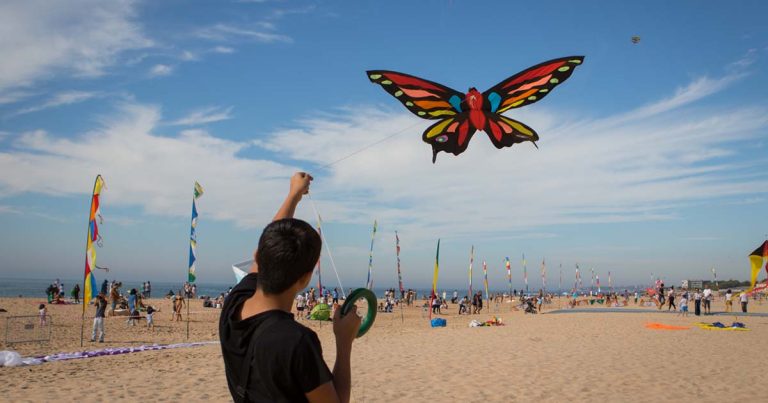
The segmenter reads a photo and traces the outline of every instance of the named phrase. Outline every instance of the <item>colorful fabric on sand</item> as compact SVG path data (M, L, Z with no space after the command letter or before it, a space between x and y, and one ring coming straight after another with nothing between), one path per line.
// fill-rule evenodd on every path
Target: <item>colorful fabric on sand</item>
M104 185L104 181L101 175L97 175L93 189L90 209L86 247L86 253L84 275L83 314L85 313L86 309L97 290L97 285L93 270L96 266L96 251L93 244L101 246L101 237L99 233L99 224L101 224L100 205L100 195Z
M706 330L716 330L739 331L747 331L751 329L746 328L746 325L740 322L733 322L731 326L727 326L720 322L709 323L705 323L701 322L702 323L696 323L696 326Z
M536 142L539 138L534 130L523 123L509 118L501 114L508 110L525 106L541 100L558 85L568 79L576 67L582 64L584 56L572 56L547 61L527 69L504 80L495 86L482 93L473 87L465 94L437 83L399 72L380 70L368 71L367 75L371 82L381 85L383 89L400 101L409 111L424 119L439 120L423 132L422 140L432 146L434 164L438 152L446 152L458 155L465 151L473 134L478 130L486 132L493 145L499 149L526 141Z
M162 344L143 345L128 347L120 347L65 353L61 353L39 356L27 357L22 359L22 365L37 365L49 362L64 361L69 360L109 356L148 351L154 351L202 346L209 345L217 345L221 343L217 341L207 341L205 342L181 343L160 345Z
M499 317L493 316L488 320L484 322L481 322L477 320L473 320L469 322L469 327L483 327L500 326L504 326L504 324L501 318Z
M661 323L646 323L644 326L649 329L658 330L689 330L690 328L691 327L669 325Z
M188 281L191 283L196 280L196 269L195 265L196 259L196 247L197 243L196 238L196 229L198 214L195 201L203 195L203 189L199 183L195 181L193 193L192 214L191 220L190 243L189 254L188 277Z

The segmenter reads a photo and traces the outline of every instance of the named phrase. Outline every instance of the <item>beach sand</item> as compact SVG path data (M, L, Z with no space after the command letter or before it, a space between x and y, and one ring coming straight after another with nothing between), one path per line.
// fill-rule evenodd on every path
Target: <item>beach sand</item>
M416 306L399 311L380 315L369 333L355 342L352 359L352 401L365 402L428 399L459 401L635 401L639 400L758 401L763 374L756 359L768 343L768 317L737 317L752 330L744 332L703 330L692 325L699 321L732 323L736 316L681 317L659 313L601 313L602 307L589 307L594 312L580 313L525 315L521 311L511 312L510 304L503 304L495 314L504 319L505 327L467 328L470 319L488 320L491 314L457 317L458 307L451 305L447 328L430 328L424 311ZM206 346L54 362L35 366L0 368L0 401L64 401L144 400L231 401L226 385L219 345ZM53 340L48 345L26 344L12 346L24 356L100 348L217 340L218 309L204 309L198 300L191 305L190 339L186 340L186 323L170 322L170 301L153 298L152 304L161 306L154 333L143 326L127 327L124 317L106 318L106 344L89 343L91 321L86 321L85 348L80 348L80 305L47 305L53 318ZM0 307L9 312L0 314L0 350L5 350L5 318L10 315L36 315L40 298L0 298ZM320 337L328 365L332 368L335 354L331 323L305 321ZM678 326L691 326L691 330L671 331L646 329L648 321ZM750 312L768 312L768 304L751 303ZM722 302L714 302L715 311L722 311ZM555 300L550 311L561 303Z

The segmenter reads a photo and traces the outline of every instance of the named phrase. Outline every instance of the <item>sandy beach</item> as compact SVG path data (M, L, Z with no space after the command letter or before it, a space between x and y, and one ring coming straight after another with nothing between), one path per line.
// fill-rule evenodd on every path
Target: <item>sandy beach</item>
M503 304L497 314L507 326L468 328L470 319L487 320L491 315L459 316L451 305L447 328L431 328L420 306L379 315L372 331L355 342L352 359L353 375L352 401L401 401L424 398L476 401L585 401L597 399L613 401L694 399L700 401L744 400L754 401L762 376L751 361L768 335L768 317L718 316L698 317L654 312L632 313L609 313L602 307L589 307L592 312L528 315L519 311L511 312L510 304ZM0 368L0 395L7 401L40 401L54 398L59 401L148 400L230 401L218 344L205 346L55 362L34 366ZM85 347L80 349L80 305L48 305L53 319L53 339L49 345L21 344L12 347L24 356L102 348L217 340L218 309L205 309L196 301L191 308L190 338L186 340L186 323L170 322L170 301L158 298L151 303L162 306L154 333L142 326L128 327L122 317L107 318L105 344L85 342ZM36 313L38 298L0 298L4 336L6 316ZM319 334L328 364L332 367L335 355L331 323L304 321ZM750 331L709 331L692 325L699 321L730 323L736 319L746 324ZM647 329L644 325L650 322L692 327L688 330L668 331ZM750 307L751 312L768 312L768 306L753 302ZM560 302L556 300L548 310L556 310ZM722 303L715 302L716 311L721 311ZM86 339L91 328L87 321Z

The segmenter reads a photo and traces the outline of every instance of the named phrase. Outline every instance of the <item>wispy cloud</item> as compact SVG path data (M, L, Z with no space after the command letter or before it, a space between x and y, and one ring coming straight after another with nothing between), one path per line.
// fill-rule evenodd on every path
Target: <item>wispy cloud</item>
M8 104L12 104L35 95L34 92L18 90L12 91L6 91L0 92L0 105Z
M186 116L169 123L171 125L182 125L186 126L199 125L231 119L232 117L231 112L234 107L226 107L212 106L192 111Z
M235 52L235 49L231 47L221 46L217 46L209 50L213 53L226 54L230 54Z
M167 76L173 73L174 67L170 65L164 64L155 64L149 71L149 77L158 77Z
M279 43L277 42L290 43L294 41L289 36L273 32L274 26L270 23L261 22L263 23L257 23L252 27L242 27L234 25L221 23L202 29L197 32L197 36L205 39L218 41L235 40L246 40L264 43Z
M21 211L14 207L6 205L0 205L0 214L21 214Z
M136 20L136 1L73 0L65 2L53 2L38 0L0 2L0 52L3 56L3 61L0 65L0 91L32 85L39 79L58 75L97 76L116 63L120 55L126 51L150 47L154 43L146 37L140 24Z
M50 98L41 104L25 108L12 113L10 116L16 116L31 113L62 106L85 102L86 101L98 97L103 96L103 94L99 92L89 91L66 91L55 94Z

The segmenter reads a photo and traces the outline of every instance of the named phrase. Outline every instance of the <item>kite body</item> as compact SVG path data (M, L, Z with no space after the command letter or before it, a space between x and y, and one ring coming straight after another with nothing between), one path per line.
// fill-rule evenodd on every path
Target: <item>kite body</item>
M528 141L535 142L539 137L533 129L522 123L502 115L507 110L524 106L535 102L543 98L555 87L570 77L575 67L583 63L583 56L573 56L548 61L532 67L510 77L483 93L472 87L464 94L443 85L406 74L391 71L377 70L367 72L369 79L399 100L411 112L424 119L438 120L438 122L426 129L423 135L423 141L433 146L433 164L439 151L443 151L458 155L465 151L472 136L477 130L486 132L496 148L509 147L517 143Z

